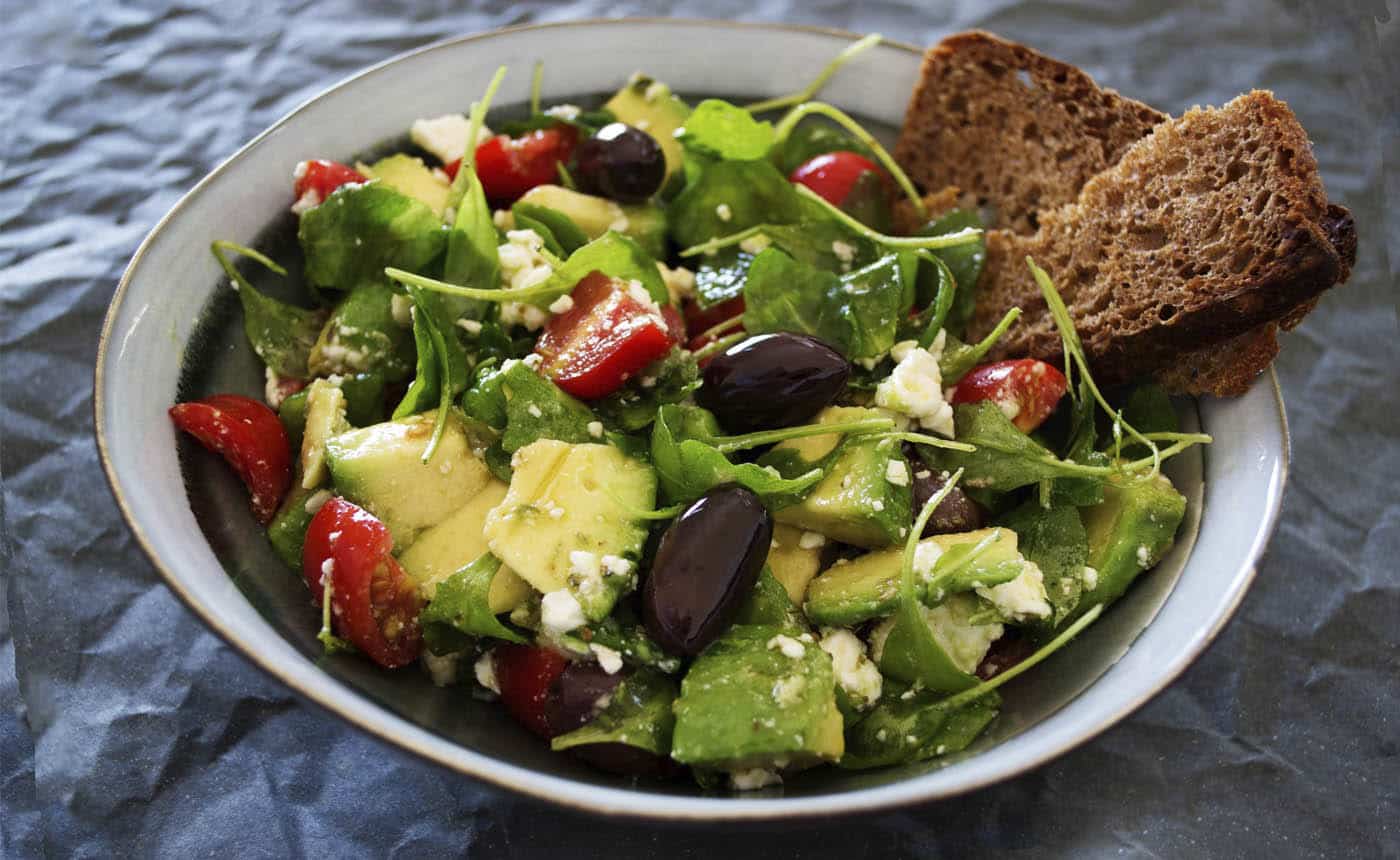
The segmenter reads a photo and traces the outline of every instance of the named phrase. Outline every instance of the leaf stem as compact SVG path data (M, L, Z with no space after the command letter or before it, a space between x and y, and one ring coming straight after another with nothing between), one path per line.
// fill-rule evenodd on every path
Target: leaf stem
M827 424L814 424L756 432L741 435L712 437L708 443L725 454L736 451L787 440L832 434L839 435L855 435L886 430L894 426L893 420L885 417Z
M722 352L731 346L742 341L748 337L748 333L742 331L717 339L707 344L692 353L696 361L702 361L717 353Z
M267 256L256 250L227 240L216 240L211 243L211 251L223 270L242 287L247 286L247 282L232 264L224 255L223 251L229 251L254 260L280 276L286 276L288 271Z
M485 289L459 286L388 266L384 271L386 276L397 282L434 292L461 296L491 302L529 301L544 296L551 295L560 291L558 286L543 287L547 281L539 285L512 290L502 289Z
M908 176L878 140L847 114L832 105L822 102L805 102L792 109L775 127L775 150L780 147L801 120L810 115L820 115L832 120L852 134L874 154L879 162L894 179L914 207L921 219L927 219L927 208Z
M897 431L895 432L879 434L881 438L895 439L902 441L933 447L965 452L973 452L978 449L971 444L915 432Z
M815 96L832 76L848 61L880 43L883 39L879 33L872 33L849 45L836 55L805 88L799 92L753 103L744 107L751 113L758 113L783 108L806 101Z
M538 115L540 111L543 72L544 66L543 61L537 61L534 66L532 74L530 93L530 107L531 115Z
M684 249L679 252L680 257L691 257L706 254L711 254L723 248L740 244L745 240L761 234L769 225L760 224L735 233L713 238L705 242Z
M792 187L800 195L816 203L823 208L833 217L858 234L871 241L886 247L900 249L914 249L918 248L937 249L956 247L972 243L985 232L981 229L970 227L951 233L927 237L915 237L892 236L875 231L858 220L828 202L805 185L797 184Z

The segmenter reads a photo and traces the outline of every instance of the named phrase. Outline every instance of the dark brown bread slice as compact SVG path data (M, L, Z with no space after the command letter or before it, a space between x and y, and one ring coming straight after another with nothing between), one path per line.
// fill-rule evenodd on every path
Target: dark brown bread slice
M1162 123L1111 167L1087 182L1075 202L1041 214L1039 231L1028 237L1004 230L989 231L987 265L969 335L979 337L1011 306L1021 306L1026 314L998 345L997 354L1059 358L1060 339L1023 260L1029 255L1050 272L1065 299L1099 378L1106 383L1124 381L1164 369L1186 354L1217 345L1285 317L1337 282L1347 268L1325 229L1330 222L1328 206L1307 137L1288 107L1265 91L1253 91L1218 109L1193 109L1179 119ZM1248 355L1263 355L1269 334L1248 342Z
M1098 86L1084 71L980 30L951 35L925 53L920 81L913 92L894 154L897 161L925 190L957 185L997 212L997 226L1020 233L1034 233L1039 213L1074 200L1090 177L1118 162L1123 152L1167 117L1155 109Z

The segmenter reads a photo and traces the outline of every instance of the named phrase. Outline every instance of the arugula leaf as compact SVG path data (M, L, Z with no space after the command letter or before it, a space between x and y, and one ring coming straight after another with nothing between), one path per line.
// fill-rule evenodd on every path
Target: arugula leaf
M751 463L734 464L716 447L696 437L711 438L718 436L718 425L711 414L700 408L669 405L658 410L651 437L651 460L658 474L660 487L670 503L694 501L714 486L726 483L737 483L754 492L768 505L779 507L795 503L823 477L821 469L813 469L800 477L785 479L776 472Z
M305 254L305 275L314 286L330 289L347 290L366 282L382 283L386 266L420 271L442 253L447 237L439 219L428 205L376 181L346 185L336 189L322 204L302 214L297 236Z
M1179 425L1175 409L1166 390L1156 383L1145 383L1133 387L1123 402L1122 411L1123 420L1143 433L1174 433L1179 431ZM1146 447L1139 444L1124 446L1124 455L1140 456L1147 452Z
M435 452L446 426L447 414L457 396L469 384L469 371L467 355L449 322L442 319L440 306L432 300L438 297L414 286L407 286L408 293L414 303L413 317L415 342L418 346L418 370L413 383L394 413L393 418L400 418L423 411L436 404L437 410L432 437L423 454L423 462L428 462Z
M436 654L450 653L461 650L469 643L468 636L494 638L518 644L527 643L527 638L504 624L490 611L489 594L492 581L501 567L501 561L490 553L486 553L439 583L432 601L424 608L419 619L425 643L430 651Z
M961 468L965 470L965 484L969 487L1004 492L1058 477L1094 477L1096 472L1080 465L1059 460L1048 450L1015 427L998 406L988 400L954 406L955 440L975 445L976 451L957 451L919 446L920 454L930 466L950 471Z
M573 126L583 132L584 137L591 136L603 127L616 121L616 116L604 107L595 110L581 111L574 115L567 114L563 110L553 112L535 111L527 119L507 121L498 126L502 134L512 137L517 137L534 131L546 129L561 125Z
M1017 533L1019 552L1041 569L1048 598L1054 611L1046 626L1052 628L1068 616L1079 604L1084 584L1084 569L1088 559L1087 535L1077 508L1067 504L1056 504L1047 509L1041 506L1037 499L1030 499L999 519L999 524Z
M750 334L784 331L813 335L852 359L878 358L894 345L899 324L912 304L912 285L907 278L911 268L901 255L890 254L861 269L841 276L807 265L772 247L754 257L744 291L745 302L744 327Z
M679 403L700 386L700 374L694 354L676 346L665 356L643 369L616 392L591 404L594 411L607 425L626 433L634 432L648 426L654 419L660 405Z
M1019 307L1010 308L997 326L976 344L966 344L951 333L947 334L943 351L939 359L941 380L945 386L953 385L977 365L1022 313Z
M478 372L475 382L463 395L462 408L467 415L501 432L500 447L507 455L539 439L552 439L572 443L597 442L587 429L594 417L589 408L537 373L522 361L511 360L498 367L488 366Z
M553 242L550 251L563 259L589 242L588 236L568 215L553 208L524 202L517 202L512 207L511 212L519 229L533 229L546 239L546 246Z
M687 149L707 156L729 160L749 161L763 158L769 153L774 141L774 131L771 122L755 120L748 111L720 99L707 99L698 104L676 135Z
M592 720L580 728L554 738L551 742L551 749L558 751L589 744L619 744L640 749L659 756L667 756L670 752L672 732L675 720L672 706L679 693L678 686L674 680L655 670L640 669L626 677L614 692L607 706Z
M957 289L947 323L950 333L961 334L972 314L975 305L977 284L985 263L986 253L985 234L980 234L974 242L933 251L947 266L955 280ZM975 210L954 209L929 223L919 231L919 235L930 236L948 235L967 228L982 228L984 224Z
M541 288L542 295L528 301L545 308L561 295L572 290L575 285L594 270L625 281L639 280L651 297L662 307L670 305L670 296L657 268L655 259L631 238L610 230L602 236L579 248L546 280Z
M667 210L673 238L684 248L760 225L795 223L803 219L804 208L792 185L770 162L714 160L687 157L686 166L695 173Z
M869 714L847 730L845 753L837 764L843 769L856 770L920 761L961 751L971 744L999 713L1000 697L992 692L955 709L940 708L938 696L926 691L919 691L906 699L902 684L887 678L881 699Z
M220 239L212 243L211 250L220 266L235 284L244 312L244 329L251 346L262 361L278 375L287 378L304 379L308 377L307 359L325 321L326 311L304 309L267 296L258 291L240 271L223 255L225 250L249 257L279 275L286 275L286 270L261 253Z

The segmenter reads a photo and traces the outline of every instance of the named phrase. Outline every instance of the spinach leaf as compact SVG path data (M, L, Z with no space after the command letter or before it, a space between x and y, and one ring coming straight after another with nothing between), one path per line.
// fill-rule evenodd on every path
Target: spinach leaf
M346 290L367 282L383 283L385 266L420 271L442 253L447 237L439 219L428 205L376 181L340 186L323 203L301 215L298 237L305 255L305 275L317 287Z
M365 281L352 288L333 309L308 357L308 370L313 377L360 372L378 372L389 382L398 382L408 377L414 366L414 342L412 332L395 318L393 307L396 294L387 283L380 281Z
M672 706L679 692L676 682L661 672L641 668L625 678L614 692L607 706L592 721L573 731L554 738L550 747L556 751L589 744L621 744L640 749L658 756L668 756L671 746L671 737L675 719Z
M1084 584L1084 569L1088 559L1087 535L1077 508L1068 504L1054 504L1048 509L1041 506L1038 499L1032 498L999 519L999 524L1017 533L1019 552L1041 569L1048 598L1054 611L1046 626L1052 628L1067 617L1079 604Z
M755 120L750 112L719 99L707 99L698 104L676 135L686 149L711 157L730 160L748 161L765 158L774 144L774 130L771 122Z
M588 243L588 236L568 215L555 209L531 203L517 202L511 210L517 226L522 229L533 229L546 240L546 246L557 256L564 258Z
M499 367L487 366L479 370L475 382L463 395L462 408L467 415L502 433L499 445L507 455L539 439L552 439L573 443L600 441L589 432L588 425L595 419L589 408L560 389L551 381L539 375L522 361L510 360Z
M784 331L813 335L852 359L880 358L894 344L898 328L912 302L912 283L907 280L911 269L902 255L890 254L861 269L841 277L803 263L772 247L759 254L751 265L744 293L745 300L744 327L751 334Z
M947 323L950 331L961 334L975 307L977 283L985 263L986 251L985 233L973 242L932 251L948 266L956 282L957 290ZM951 234L970 227L983 228L981 217L973 210L954 209L928 224L919 231L919 235L932 236Z
M286 270L261 253L226 241L214 241L210 249L220 266L233 281L244 311L244 329L251 346L262 361L278 376L303 380L309 376L307 365L308 357L325 321L326 313L322 310L309 310L274 299L259 292L236 266L222 253L227 250L247 256L280 275L286 275Z
M888 234L892 231L893 221L892 211L885 179L879 174L873 171L866 171L858 176L840 206L842 210L867 226L879 232Z
M501 622L489 608L489 594L492 581L501 567L501 561L490 553L486 553L439 583L433 599L422 612L419 619L425 643L435 655L460 651L470 643L466 637L489 637L520 644L528 641L525 636Z
M687 169L695 173L667 210L673 237L683 247L698 245L711 239L765 224L792 224L801 220L805 210L799 197L783 174L768 161L734 161L688 158Z
M1048 450L1015 427L998 406L989 401L954 406L955 440L975 445L976 451L966 452L920 446L920 455L933 467L950 471L965 469L964 486L1003 492L1059 477L1081 477L1084 473L1074 465L1059 460Z
M712 414L697 407L666 405L658 411L651 435L651 460L658 474L661 489L670 503L692 502L714 486L726 483L737 483L756 493L768 506L781 507L795 503L823 477L821 469L813 469L796 478L785 479L778 472L750 463L734 464L717 448L703 440L719 436L718 426Z
M408 286L407 290L414 303L413 314L413 331L418 350L417 370L412 384L392 415L396 419L419 413L436 406L438 411L435 421L433 436L423 455L424 463L430 460L445 429L448 411L458 395L467 387L469 380L468 358L454 327L442 319L440 306L432 300L436 296L417 287Z
M702 309L711 307L742 296L748 271L754 256L736 246L720 249L713 254L701 256L695 271L695 294L697 303Z
M1123 403L1122 412L1124 422L1145 434L1157 432L1168 433L1180 431L1176 411L1166 390L1156 383L1145 383L1132 388ZM1124 445L1123 454L1129 457L1146 456L1150 453L1146 447L1140 444Z
M980 362L1011 325L1020 317L1021 309L1013 306L1003 317L990 333L976 344L967 344L950 332L946 336L944 348L939 360L942 381L945 386L953 385Z
M859 141L833 124L814 118L808 118L800 123L773 151L774 161L784 174L788 174L817 155L838 151L851 151L873 160L873 153Z
M664 307L670 304L670 296L657 268L655 259L631 238L613 231L608 232L576 250L539 288L540 292L528 300L537 306L547 307L559 296L571 291L576 284L593 271L627 281L638 280L660 306Z
M587 653L592 642L619 652L627 665L650 667L669 674L679 671L681 664L679 658L668 654L647 634L639 619L628 608L627 604L623 603L615 608L612 614L598 622L592 623L563 637L564 644L581 653ZM583 636L589 637L585 642Z
M700 374L694 355L676 346L670 353L642 370L618 391L590 405L606 425L626 433L634 432L648 426L655 418L657 410L661 405L679 403L700 386Z
M397 419L424 412L436 405L439 397L441 376L439 358L435 350L430 328L429 314L417 310L413 316L413 333L417 355L415 375L412 382L392 414L392 418Z
M844 769L859 770L924 760L961 751L971 744L998 714L1001 698L993 691L960 707L946 709L939 706L939 697L929 692L917 692L906 699L900 684L887 678L883 695L873 711L846 731L846 751L837 765Z

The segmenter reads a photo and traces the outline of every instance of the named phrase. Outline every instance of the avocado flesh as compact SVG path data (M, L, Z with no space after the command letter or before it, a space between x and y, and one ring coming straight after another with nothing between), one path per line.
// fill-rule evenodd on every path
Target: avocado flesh
M398 560L425 600L432 601L439 584L489 551L483 531L487 513L507 497L508 485L494 478L464 506L441 522L422 531L410 547L399 555ZM498 615L512 610L526 603L532 591L528 584L507 567L502 566L493 577L488 595L488 601L491 612Z
M519 449L511 460L514 470L506 497L488 513L482 532L492 553L542 594L567 588L578 601L588 619L596 622L607 616L618 598L636 585L637 565L648 530L644 521L633 519L634 513L654 510L657 478L651 467L606 444L578 444L542 439ZM607 571L606 556L625 560L629 569L624 573Z
M800 767L839 759L844 751L843 721L835 700L835 682L830 657L814 642L802 643L802 655L794 659L770 644L779 634L795 637L793 631L770 625L736 625L708 647L694 662L682 682L681 695L675 705L676 718L671 757L683 763L700 767L733 771L754 768Z
M472 454L465 432L458 420L449 417L436 451L426 464L421 459L434 431L434 414L423 414L341 433L326 442L327 460L334 485L339 494L369 511L388 527L397 550L409 548L420 532L443 521L462 508L493 480L488 468Z
M686 103L671 93L668 86L638 73L604 105L618 120L645 132L656 140L662 150L666 165L666 176L668 180L680 171L683 163L683 147L673 134L682 127L690 115L691 109Z
M804 611L811 622L820 625L847 626L890 614L896 608L903 560L903 548L893 548L867 554L828 569L812 580L807 589ZM958 544L976 543L996 533L996 540L970 563L969 572L973 574L979 570L991 570L1008 561L1023 561L1018 553L1016 533L1007 528L993 529L989 528L964 533L939 535L922 539L919 544L935 545L944 551Z
M429 206L440 219L444 215L450 193L450 184L445 177L428 168L421 159L404 154L395 154L379 160L370 165L356 164L357 169L368 178L375 179L392 188Z
M612 229L632 238L655 258L664 259L666 247L666 221L663 209L651 203L633 204L621 204L606 198L583 193L557 185L547 184L534 187L524 194L518 202L549 208L568 216L590 240L599 238Z
M822 545L802 547L804 531L794 526L776 523L773 532L772 543L767 559L767 564L772 574L783 587L794 604L801 605L809 584L817 574L821 563Z

